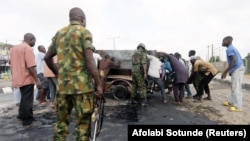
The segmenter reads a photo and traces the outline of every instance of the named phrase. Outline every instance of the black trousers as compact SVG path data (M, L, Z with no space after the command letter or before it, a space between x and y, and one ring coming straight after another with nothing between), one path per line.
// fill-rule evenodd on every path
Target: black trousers
M20 86L21 98L19 109L19 113L18 118L22 120L23 126L30 125L34 121L33 114L33 110L34 94L34 84L30 84L32 85L28 85L21 87Z
M202 96L204 93L204 89L206 93L209 94L210 94L210 90L209 85L210 81L212 80L214 76L210 73L210 74L206 76L205 74L204 76L200 82L198 88L199 88L197 94L197 96Z
M184 83L174 83L173 86L173 90L175 102L182 102L183 100L184 95L185 85Z

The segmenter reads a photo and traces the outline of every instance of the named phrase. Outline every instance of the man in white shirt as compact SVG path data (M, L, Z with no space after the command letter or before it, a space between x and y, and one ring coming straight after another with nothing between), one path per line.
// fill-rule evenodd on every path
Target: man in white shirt
M160 78L160 74L162 70L162 63L159 58L158 58L155 56L147 54L147 58L149 61L148 76L148 80L147 78L148 82L147 87L148 90L151 86L153 82L157 84L160 88L161 90L161 94L163 101L163 103L167 103L167 101L165 91L164 85L162 79Z
M44 58L46 51L45 47L43 45L39 45L38 47L38 51L39 51L36 56L36 64L37 74L40 81L42 85L42 89L37 91L39 91L41 92L36 94L39 95L40 93L40 98L39 100L40 104L47 104L46 97L48 90L48 82L46 77L44 77Z
M101 54L96 53L96 49L94 48L93 52L93 56L97 67L98 69L98 62L103 59L102 58L100 55Z
M16 106L19 107L21 99L21 93L19 87L14 87L13 90L14 98Z
M102 56L101 58L100 54L96 53L96 50L94 46L93 49L94 47L93 54L93 55L97 69L99 69L99 61L103 60L102 59ZM96 91L97 90L95 81L94 83L94 90Z

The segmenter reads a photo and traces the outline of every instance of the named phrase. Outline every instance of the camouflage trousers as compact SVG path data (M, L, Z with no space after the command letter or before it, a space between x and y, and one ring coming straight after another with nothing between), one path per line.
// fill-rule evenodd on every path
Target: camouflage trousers
M203 76L199 73L198 72L194 78L193 83L194 89L195 87L196 92L198 92L199 86L200 81L203 79Z
M89 93L83 94L74 94L70 95L62 94L58 94L56 99L57 103L56 108L57 115L57 119L55 127L54 137L54 141L65 141L67 136L69 132L69 126L72 108L76 109L75 110L76 121L75 128L75 133L74 133L76 141L89 141L91 125L91 116L93 112L93 92Z
M146 91L147 93L146 87L146 83L141 73L141 71L135 71L133 72L132 73L132 92L131 97L134 98L138 92L139 96L140 94L140 98L145 98L146 96Z

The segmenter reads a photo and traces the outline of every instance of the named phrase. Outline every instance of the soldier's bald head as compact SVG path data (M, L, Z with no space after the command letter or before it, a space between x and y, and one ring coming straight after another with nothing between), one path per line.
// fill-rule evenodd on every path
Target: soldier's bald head
M75 7L71 9L69 13L70 22L71 21L78 21L83 23L85 27L86 23L85 21L86 19L85 15L82 9L77 7Z

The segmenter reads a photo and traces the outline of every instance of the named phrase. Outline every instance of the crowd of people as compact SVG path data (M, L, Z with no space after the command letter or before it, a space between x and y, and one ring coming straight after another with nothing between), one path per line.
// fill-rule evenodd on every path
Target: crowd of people
M173 104L177 105L181 105L186 92L186 99L193 98L195 103L200 103L204 100L212 100L211 91L209 85L211 81L219 72L213 64L204 60L198 56L196 56L196 51L191 49L188 53L189 58L190 59L186 60L182 58L180 53L169 53L157 51L152 54L152 52L146 50L145 44L141 43L137 47L137 49L132 57L132 93L128 104L137 104L138 102L143 106L147 106L147 94L148 92L152 93L152 89L155 85L159 88L163 103L167 103L166 95L173 89ZM245 68L244 67L243 61L241 56L237 49L232 45L233 38L230 36L226 36L223 40L222 46L227 47L227 55L228 67L222 74L221 78L224 79L228 73L232 79L232 94L229 101L222 103L226 106L231 107L227 110L234 111L242 111L242 80ZM196 94L192 94L190 88L190 84L192 84ZM139 96L139 100L135 100L135 96ZM166 94L165 89L169 89ZM203 98L205 92L207 96Z
M69 10L69 18L70 24L58 30L53 38L47 52L44 46L40 45L38 47L39 52L36 57L31 47L35 47L36 37L31 33L26 33L22 43L11 48L10 55L10 62L12 78L12 86L17 93L21 93L21 97L16 96L19 109L17 118L22 121L23 127L29 127L34 125L35 120L33 115L34 87L38 88L37 100L43 105L47 105L50 98L51 102L56 109L57 119L55 126L54 136L54 140L58 141L65 140L69 132L70 115L73 107L75 110L76 117L75 134L76 140L81 140L88 141L90 136L91 120L91 116L93 112L93 94L98 98L102 98L105 90L105 84L109 71L112 66L119 66L120 64L114 63L114 59L108 55L102 57L97 54L92 42L93 40L91 32L86 27L86 18L82 9L76 7ZM205 92L208 96L204 99L211 100L211 94L209 84L213 78L217 75L218 71L212 64L197 57L194 50L190 50L189 54L190 60L184 60L178 52L174 54L163 52L147 53L145 44L140 43L137 48L132 57L132 92L130 96L129 104L134 104L140 102L142 106L147 106L147 92L155 85L159 86L163 103L167 103L165 88L165 82L168 82L168 88L172 87L174 96L174 104L179 105L183 102L185 91L187 91L187 98L193 97L196 102L202 102L202 97ZM227 47L228 67L222 74L222 78L226 77L228 73L232 78L232 95L229 101L224 103L225 106L229 106L231 111L242 111L242 90L241 85L244 69L241 57L237 49L232 46L232 37L228 36L223 39L223 46ZM192 94L189 86L192 83L196 91L195 95ZM140 98L139 102L134 99L138 94ZM49 94L49 97L45 97Z
M183 103L183 100L186 90L187 94L186 98L192 98L192 92L191 92L189 84L193 83L196 88L196 93L193 97L196 100L193 102L202 102L202 97L204 89L209 96L204 99L211 100L210 90L208 85L213 78L218 72L216 68L212 64L201 59L195 56L195 50L190 50L189 54L191 60L186 60L182 58L180 53L168 54L168 53L156 51L157 52L147 52L145 44L141 43L137 46L137 50L132 57L132 65L133 63L132 72L132 85L133 90L130 99L129 104L139 103L136 101L135 103L135 96L138 94L140 97L139 101L142 106L146 106L147 98L147 92L152 92L152 88L155 84L159 88L163 103L167 103L167 101L165 89L170 89L167 91L171 91L172 86L174 96L174 100L173 104L179 105ZM198 79L201 75L203 79Z

